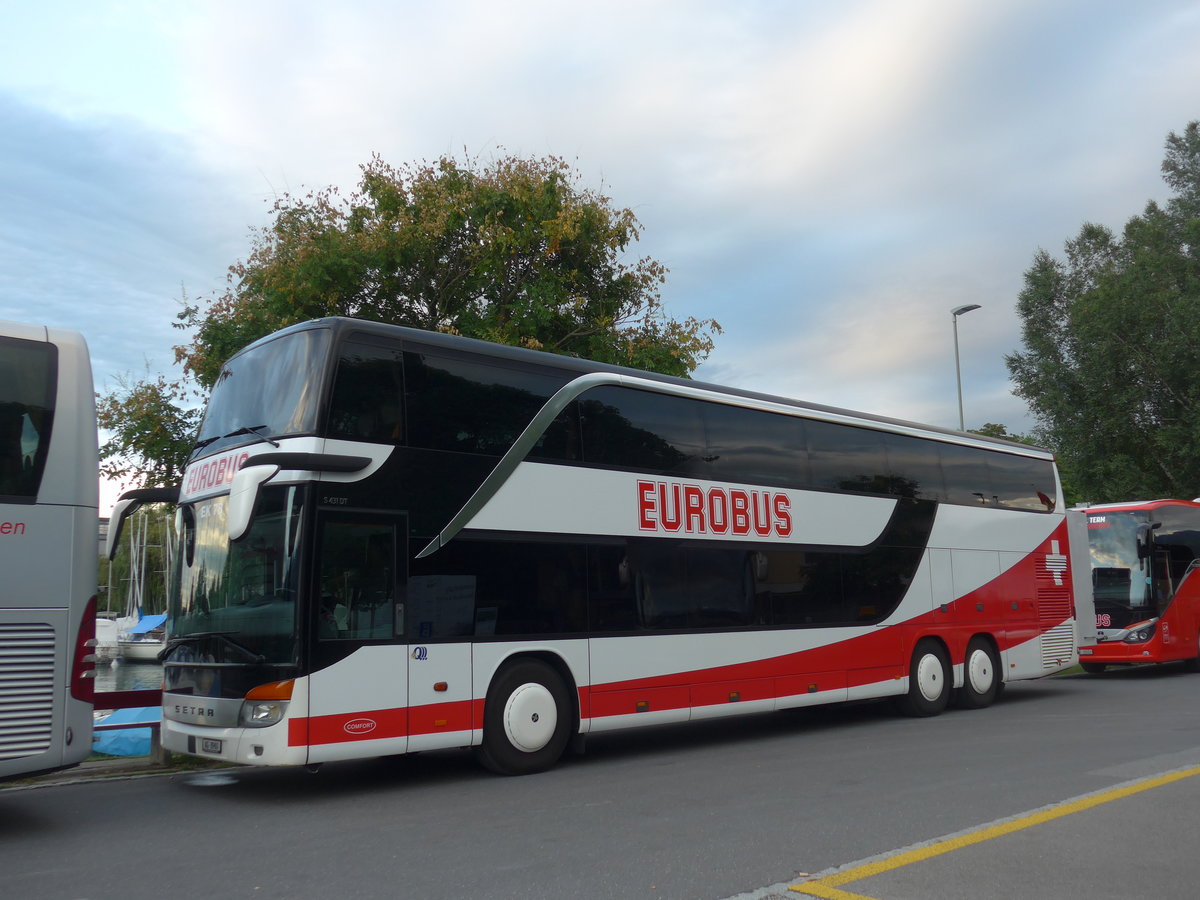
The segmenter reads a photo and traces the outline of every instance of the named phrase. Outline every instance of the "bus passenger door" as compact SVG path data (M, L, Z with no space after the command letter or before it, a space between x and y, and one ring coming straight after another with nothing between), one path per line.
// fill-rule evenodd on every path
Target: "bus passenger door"
M405 559L398 551L398 541L406 532L406 517L332 512L319 517L317 547L313 668L309 681L309 763L404 753L408 748L408 691L403 626Z

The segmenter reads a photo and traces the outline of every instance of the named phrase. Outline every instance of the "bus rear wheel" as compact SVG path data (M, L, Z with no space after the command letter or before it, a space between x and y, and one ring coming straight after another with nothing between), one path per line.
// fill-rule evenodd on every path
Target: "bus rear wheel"
M572 732L572 708L566 683L556 670L540 660L524 659L504 667L494 679L485 702L483 740L476 750L479 761L488 769L499 774L512 775L532 774L551 768L562 755Z
M898 707L903 714L915 717L928 717L938 715L946 708L949 698L951 685L949 659L941 643L931 638L925 638L918 642L911 658L908 693L898 699Z
M969 642L964 659L964 671L963 686L957 693L956 701L961 707L973 709L984 708L991 705L999 694L1000 670L992 644L984 637L976 636Z

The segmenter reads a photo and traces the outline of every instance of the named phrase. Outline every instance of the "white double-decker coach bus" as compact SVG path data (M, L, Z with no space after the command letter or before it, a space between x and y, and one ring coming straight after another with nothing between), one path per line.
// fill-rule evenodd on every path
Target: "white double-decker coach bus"
M95 633L98 501L98 460L95 404L89 356L83 337L74 331L0 321L0 781L78 764L91 753L93 681L94 669L89 642Z
M545 769L590 732L867 698L895 697L910 715L936 715L953 698L966 707L987 707L1007 681L1053 674L1078 660L1067 519L1052 455L1024 446L564 357L359 320L323 319L291 327L256 342L229 360L215 385L179 495L179 577L171 593L162 740L168 750L239 763L286 766L470 745L493 771L521 774Z

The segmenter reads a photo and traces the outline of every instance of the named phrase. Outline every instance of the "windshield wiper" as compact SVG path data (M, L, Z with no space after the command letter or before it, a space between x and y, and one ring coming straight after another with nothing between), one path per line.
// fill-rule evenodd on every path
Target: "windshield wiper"
M202 448L220 439L220 435L198 440L193 447L193 452Z
M170 638L166 643L163 649L158 655L158 660L163 661L172 652L179 647L191 643L196 643L209 638L215 638L227 646L241 653L252 663L261 664L266 662L266 657L251 650L228 636L236 632L201 632Z
M281 446L279 442L275 441L266 430L267 425L263 424L254 426L244 426L228 433L222 436L228 438L245 434L253 434L262 438L274 447L278 448Z

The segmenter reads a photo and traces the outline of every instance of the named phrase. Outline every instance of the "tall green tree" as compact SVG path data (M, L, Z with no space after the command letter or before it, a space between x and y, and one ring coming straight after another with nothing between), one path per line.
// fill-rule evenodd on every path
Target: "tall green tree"
M377 156L363 167L358 191L346 199L333 187L301 197L286 195L275 203L272 223L258 234L248 259L231 267L227 291L204 309L185 307L184 321L196 329L194 342L177 350L179 360L206 387L213 382L225 359L250 341L289 324L320 316L353 316L600 360L687 377L711 350L718 323L690 318L682 322L667 317L659 294L668 269L650 257L627 261L624 254L640 236L640 225L631 210L615 208L608 197L580 186L577 174L561 158L505 158L486 166L445 157L433 164L392 167Z
M714 320L674 319L665 313L660 292L668 270L654 258L628 258L642 227L631 210L616 207L608 196L580 185L580 176L563 159L506 157L486 165L444 157L433 163L392 167L377 156L362 167L358 190L345 198L334 186L299 197L285 195L275 203L270 224L256 234L248 257L230 267L225 292L203 304L186 302L175 325L190 332L192 340L174 349L186 375L182 382L145 381L101 399L101 424L116 434L103 448L108 466L155 482L185 459L194 415L178 402L191 387L210 388L227 358L250 342L287 325L322 316L343 315L406 325L688 377L711 350L721 326ZM154 445L143 437L158 432L169 446Z
M1027 401L1037 421L1037 438L1055 450L1081 499L1098 502L1162 496L1193 497L1200 494L1200 284L1200 122L1190 122L1181 134L1169 133L1161 172L1173 194L1163 207L1153 201L1127 222L1120 237L1102 225L1087 223L1066 245L1062 260L1040 250L1027 271L1017 307L1023 323L1023 350L1005 358L1019 394Z
M115 390L98 397L97 414L99 425L110 436L100 447L100 471L103 476L128 485L133 481L144 487L167 487L179 483L191 448L191 440L199 423L198 392L188 387L186 380L172 382L160 375L135 382L122 381Z

